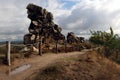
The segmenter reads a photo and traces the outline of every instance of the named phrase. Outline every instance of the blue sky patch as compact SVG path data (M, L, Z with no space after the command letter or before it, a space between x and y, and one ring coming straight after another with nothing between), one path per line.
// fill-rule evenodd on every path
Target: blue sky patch
M66 4L62 7L66 9L70 9L76 4L78 3L76 1L68 0L61 0L59 1Z

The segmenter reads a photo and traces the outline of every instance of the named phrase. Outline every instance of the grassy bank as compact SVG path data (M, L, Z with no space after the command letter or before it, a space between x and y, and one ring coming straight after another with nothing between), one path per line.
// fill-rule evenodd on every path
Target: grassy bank
M81 56L76 56L68 57L58 61L54 64L53 64L50 66L45 68L34 74L30 77L31 78L26 80L119 80L120 78L120 67L119 65L96 53L96 51L92 51L90 52L89 52L85 54L79 55Z

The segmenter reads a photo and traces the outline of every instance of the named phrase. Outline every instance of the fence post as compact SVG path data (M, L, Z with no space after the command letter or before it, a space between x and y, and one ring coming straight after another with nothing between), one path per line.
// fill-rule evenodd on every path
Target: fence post
M41 36L39 43L39 48L38 46L39 50L39 54L41 57L42 53L42 38Z
M68 41L64 40L64 45L65 53L67 53L67 42Z
M58 53L58 40L54 41L56 42L55 46L56 44L56 53Z
M6 53L6 57L7 65L10 66L11 65L10 61L11 63L10 58L10 50L11 52L10 48L11 50L11 45L10 41L6 41L6 49L7 49Z

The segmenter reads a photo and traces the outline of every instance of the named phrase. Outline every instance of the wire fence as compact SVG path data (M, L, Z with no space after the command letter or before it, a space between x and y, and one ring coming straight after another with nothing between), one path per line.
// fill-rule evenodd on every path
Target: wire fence
M36 54L42 55L42 53L46 53L50 52L55 53L65 52L80 51L86 47L86 48L88 47L88 43L87 46L86 45L86 43L73 44L61 43L57 43L57 42L51 45L51 43L49 46L45 44L42 44L42 40L41 43L39 41L38 45L37 50L38 48L38 53ZM9 60L15 57L18 58L22 56L23 57L31 55L31 54L33 50L33 44L29 44L31 48L30 49L27 53L21 52L20 52L23 48L27 47L23 44L14 44L9 41L8 41L4 44L0 45L0 59L2 54L3 56L4 54L5 61L9 66L11 61Z
M25 47L25 45L23 44L13 44L9 45L11 46L11 53L18 53L21 49ZM6 47L6 43L1 45L0 46L0 54L2 54L6 53L7 49Z

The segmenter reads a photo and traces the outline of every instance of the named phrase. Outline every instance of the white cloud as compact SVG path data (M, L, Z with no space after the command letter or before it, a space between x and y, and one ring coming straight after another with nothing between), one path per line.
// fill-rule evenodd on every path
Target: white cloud
M79 35L82 32L80 31L84 31L88 32L88 31L93 29L94 30L108 30L111 25L115 31L116 34L117 33L119 32L116 32L117 29L120 29L119 27L120 23L120 15L119 17L120 12L120 8L119 3L120 5L120 0L110 0L112 1L108 0L80 0L79 3L78 3L71 8L71 15L68 16L63 18L63 16L60 17L58 21L60 24L64 26L64 29L69 29L67 30L72 31ZM120 34L120 32L118 33Z
M83 34L89 34L89 30L108 30L110 26L112 26L115 32L115 33L120 34L120 27L119 29L120 21L120 0L18 0L4 0L0 1L0 28L1 28L0 32L0 36L1 40L14 39L18 39L16 38L22 39L23 35L27 33L28 31L28 27L30 23L30 21L27 17L26 9L25 9L28 3L33 3L43 7L44 8L53 13L55 23L58 23L63 29L62 33L66 34L71 31L76 33L78 35L85 33ZM76 2L74 5L68 4L68 2ZM71 5L71 7L67 8L66 4L69 5ZM18 36L19 37L14 37L14 36ZM9 38L7 38L8 36L9 34Z

